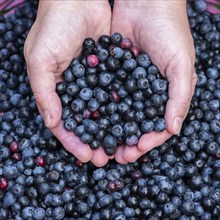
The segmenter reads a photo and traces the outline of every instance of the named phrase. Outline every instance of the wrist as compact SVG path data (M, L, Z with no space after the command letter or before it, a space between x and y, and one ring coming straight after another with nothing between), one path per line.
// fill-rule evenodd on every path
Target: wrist
M68 11L77 9L82 10L86 9L98 10L103 7L103 8L110 5L109 4L108 0L97 1L93 0L74 1L70 0L66 1L48 0L40 0L39 5L39 10L46 10L51 9L49 10L58 9L63 9Z
M132 9L148 9L152 8L165 9L171 9L176 10L183 7L186 7L186 0L175 0L171 1L163 0L149 0L151 1L142 0L132 1L134 0L129 1L123 0L115 0L115 7L124 7Z

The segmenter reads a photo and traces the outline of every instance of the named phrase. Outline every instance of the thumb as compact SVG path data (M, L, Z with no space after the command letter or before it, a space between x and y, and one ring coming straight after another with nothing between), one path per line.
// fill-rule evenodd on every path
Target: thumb
M182 125L183 121L185 118L189 109L190 104L194 89L196 80L196 74L194 74L194 68L191 62L181 61L183 62L175 62L174 66L167 67L166 76L169 82L169 87L168 94L169 98L166 106L165 119L167 123L167 129L169 133L173 134L177 134L180 132Z
M55 90L56 86L55 76L53 72L49 72L45 71L45 68L40 69L36 67L40 65L34 65L28 64L28 73L30 82L35 99L40 113L42 116L44 120L45 124L48 128L52 128L57 126L61 118L62 109L61 104L61 102ZM42 62L40 66L42 66L43 68Z

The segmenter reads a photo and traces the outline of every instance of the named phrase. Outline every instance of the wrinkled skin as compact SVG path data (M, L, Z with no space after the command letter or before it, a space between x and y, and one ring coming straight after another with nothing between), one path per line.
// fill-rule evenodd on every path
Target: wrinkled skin
M119 146L114 158L120 163L124 164L128 162L134 161L146 152L166 141L171 135L180 133L182 122L187 113L196 82L196 75L194 71L194 49L191 34L189 29L185 5L184 1L180 3L174 2L168 4L164 1L153 3L150 1L116 1L112 16L108 1L102 1L58 1L41 1L39 7L37 18L26 40L24 53L27 63L28 73L31 85L37 104L39 110L44 119L46 125L60 141L66 149L83 162L91 161L97 166L102 166L106 164L110 158L106 156L102 148L92 151L88 145L81 143L80 139L72 133L65 130L61 118L62 109L60 100L55 91L56 83L61 80L62 73L68 66L73 58L79 55L83 40L87 37L91 37L97 40L98 36L118 32L122 33L124 37L128 37L132 39L133 43L141 49L149 54L152 60L158 67L161 72L169 81L169 99L166 108L165 118L167 125L167 130L160 133L152 132L141 137L137 146L131 147Z
M113 14L112 29L111 28L112 33L120 31L124 36L128 36L132 39L133 43L147 53L151 58L153 62L159 69L161 73L169 82L169 87L168 91L169 99L166 106L165 118L167 125L167 129L161 133L153 132L144 135L139 139L138 146L132 147L128 147L124 146L119 148L115 157L118 162L123 163L132 162L136 160L142 155L153 148L160 145L173 135L179 133L184 119L188 111L191 99L195 88L196 80L196 74L194 69L195 55L193 41L190 31L186 11L186 3L183 1L167 1L140 1L136 3L132 1L116 1Z

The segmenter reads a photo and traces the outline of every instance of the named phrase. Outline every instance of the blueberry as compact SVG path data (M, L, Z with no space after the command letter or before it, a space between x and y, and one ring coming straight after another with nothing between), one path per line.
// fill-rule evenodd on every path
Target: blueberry
M18 93L14 94L10 99L10 103L11 101L12 105L16 106L20 103L23 98L24 97L20 94L16 94Z
M62 119L65 120L71 116L73 114L71 109L68 105L68 107L64 107L62 110Z
M33 216L35 220L43 220L45 217L46 212L45 211L43 208L39 207L35 209L34 212Z
M153 107L160 108L158 107L162 106L163 102L163 100L162 96L161 96L157 94L153 94L151 97L150 102L151 100L151 104Z
M116 146L117 145L117 141L115 137L111 135L107 135L106 137L105 135L104 142L104 146L107 148L112 148Z
M91 120L87 119L85 121L84 119L83 125L84 125L87 132L91 134L96 134L98 131L98 124L95 122Z
M79 89L78 85L74 82L72 82L66 85L66 93L71 96L73 97L77 95L78 95Z
M110 37L106 35L103 35L99 37L98 41L101 46L105 48L107 48L111 43L111 38Z
M96 94L95 92L95 97L99 103L105 103L108 99L109 98L108 93L107 94L104 90L100 89Z
M132 105L135 111L140 112L142 112L142 114L145 107L144 102L139 100L140 101L136 101L132 103Z
M143 101L144 100L144 96L142 91L141 90L137 90L133 92L133 100L136 101Z
M80 136L81 141L85 144L91 143L93 140L93 136L92 135L88 133L83 133L85 134L82 134L81 138Z
M115 113L111 115L109 121L110 119L111 124L114 125L121 122L122 119L120 114L116 113Z
M204 12L206 10L207 6L206 2L202 0L198 1L195 1L194 3L194 7L196 11L200 12Z
M6 193L3 200L3 205L7 207L11 206L15 203L17 199L13 193L9 191L7 192Z
M126 70L131 71L133 70L137 67L137 63L135 59L128 59L130 60L125 60L123 64L123 68Z
M212 132L217 134L218 133L220 132L220 121L218 120L212 120L210 124L210 128Z
M120 67L120 61L117 59L111 56L109 56L106 62L106 67L111 71L115 71L119 69Z
M78 113L82 113L85 108L86 104L85 101L81 100L83 99L78 98L74 100L71 104L71 108L74 112Z
M119 138L123 137L124 133L123 127L119 124L117 124L112 127L112 131L111 131L113 136L117 138Z
M96 85L98 82L98 78L96 74L94 73L87 75L86 78L86 82L89 87L92 88L95 86L96 86Z
M52 214L54 219L57 220L63 219L65 216L65 211L63 207L59 206L57 208L56 206L53 210L53 213Z
M5 166L3 172L5 178L10 180L11 179L15 179L19 174L19 172L16 166L12 165L10 166Z
M84 132L85 134L85 126L84 125L80 125L76 127L74 133L78 136L80 137Z
M80 201L76 206L76 211L80 213L81 214L83 214L89 211L89 207L87 203Z
M158 118L154 121L154 130L160 132L166 129L166 123L164 119Z
M58 82L56 85L56 92L60 95L64 94L66 89L66 83L64 82Z
M123 127L125 135L131 135L136 134L138 127L137 123L133 121L134 122L126 122Z
M150 106L146 108L145 111L145 115L147 119L151 119L155 118L156 115L157 117L157 111L155 107L151 106Z
M88 87L87 82L87 81L86 77L80 77L82 78L77 78L76 83L79 87L79 88L84 89L82 88L87 88Z
M165 80L159 79L157 79L153 81L152 85L152 89L155 93L159 94L163 94L167 89L167 82Z
M112 205L110 204L114 201L113 200L111 195L104 195L104 196L100 198L98 202L101 208L108 207L110 205Z
M138 88L143 90L144 89L150 88L149 87L149 81L145 78L141 78L137 80L137 86Z
M74 131L77 126L77 124L75 120L71 118L67 118L64 123L64 128L69 131Z
M122 60L127 60L131 59L135 57L133 52L129 49L124 49L124 54L123 52Z
M85 67L81 64L78 63L78 64L73 65L72 68L72 72L73 76L78 77L83 77L85 74Z
M11 189L11 190L16 197L18 197L23 196L23 195L25 191L25 189L23 185L19 184L14 184Z
M112 34L111 38L111 42L115 45L120 45L121 42L123 38L121 34L119 33L116 33Z
M122 114L129 110L129 108L128 104L127 104L124 102L120 102L118 105L118 111L121 115Z
M117 110L117 104L114 102L109 102L111 103L107 104L106 109L106 113L110 115L114 114Z
M128 136L126 139L126 145L131 146L133 146L137 144L138 142L138 137L135 135L130 135L132 136Z
M93 94L92 90L88 88L83 88L80 92L80 98L85 101L86 101L90 100Z
M110 53L114 58L119 59L122 57L124 52L122 48L118 47L111 47L110 49Z
M112 75L108 72L103 72L99 74L99 82L101 86L106 86L110 85L110 84L112 81Z
M118 94L120 98L125 98L127 96L128 92L124 86L123 86L118 90Z
M124 215L127 217L134 217L135 215L135 210L133 208L125 207L123 211Z
M83 45L83 49L84 48L91 50L95 47L95 41L91 38L86 38L83 42L82 47Z
M98 125L100 129L105 129L109 127L110 123L109 119L107 118L103 118L105 117L101 118L100 118L98 122Z
M128 76L128 74L126 70L122 69L118 69L116 72L116 75L117 79L121 80L125 80Z
M154 130L154 126L155 126L153 121L147 120L143 120L141 124L141 130L145 133L146 133L150 132Z
M148 55L143 53L143 54L138 55L136 59L138 64L139 65L144 68L147 68L151 63L151 61Z
M136 80L145 78L147 74L145 69L142 67L136 67L132 73L132 77L136 79Z
M24 219L33 218L35 209L33 208L35 207L30 206L26 206L22 211L22 218Z
M94 98L91 98L88 103L88 110L92 112L96 111L99 107L100 105L98 101Z

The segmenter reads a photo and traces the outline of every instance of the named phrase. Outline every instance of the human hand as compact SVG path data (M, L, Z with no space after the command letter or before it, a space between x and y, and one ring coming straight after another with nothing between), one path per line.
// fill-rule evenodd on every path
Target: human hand
M161 73L169 82L169 88L168 93L169 99L166 106L165 118L167 126L166 130L160 133L152 132L148 134L144 134L140 139L137 146L133 147L125 146L118 148L116 153L115 158L119 163L123 163L132 162L138 159L142 155L153 148L160 145L173 135L180 132L183 121L187 114L196 83L196 74L194 69L195 55L193 42L188 23L186 8L186 1L124 1L116 0L113 11L112 32L120 32L125 37L129 37L137 47L146 52L151 57L152 61L159 69Z
M101 35L110 33L111 11L108 1L83 1L40 1L37 18L27 38L24 51L30 82L36 101L40 113L43 117L46 125L59 140L67 150L77 157L80 161L85 162L91 160L96 166L101 166L107 163L108 159L102 148L92 151L88 145L82 143L79 138L72 133L66 131L63 127L63 123L61 119L62 106L59 98L55 90L56 83L62 80L62 73L68 66L73 58L79 54L83 40L87 37L91 37L95 39Z

